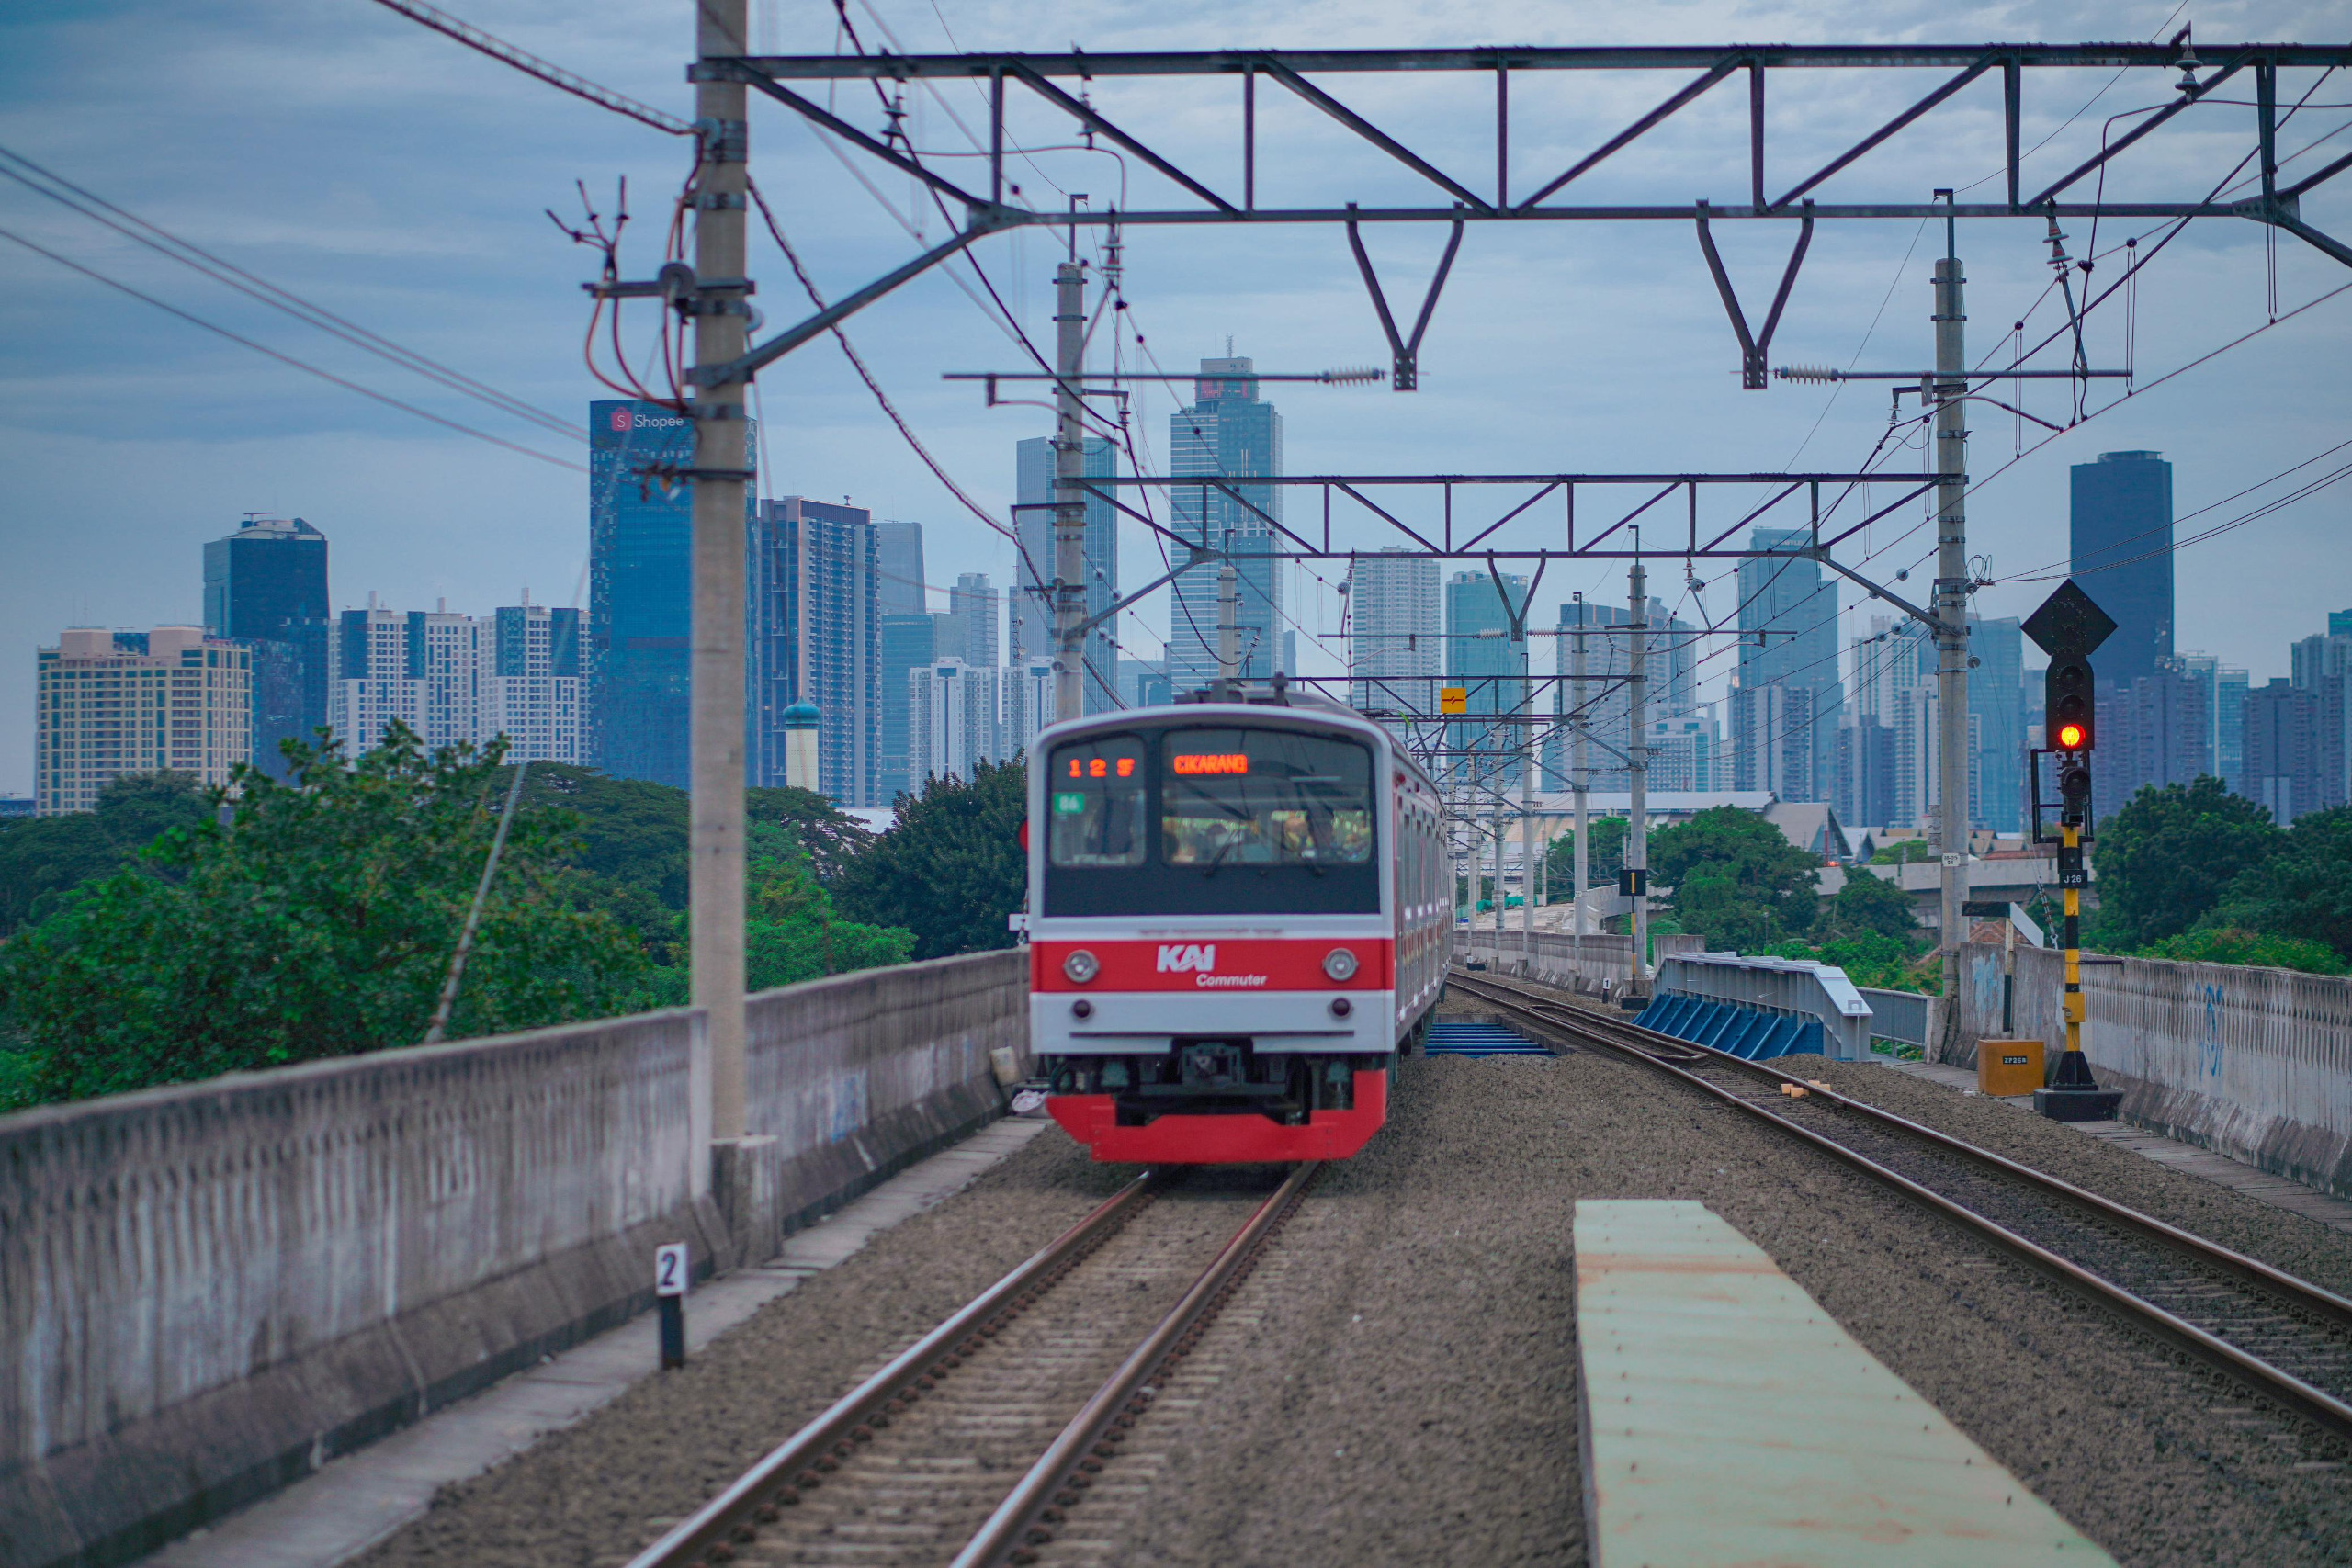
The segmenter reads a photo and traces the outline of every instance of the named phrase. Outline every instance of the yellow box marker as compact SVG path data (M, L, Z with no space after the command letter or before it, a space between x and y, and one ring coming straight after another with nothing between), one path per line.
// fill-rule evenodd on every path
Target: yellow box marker
M1977 1045L1978 1092L1990 1096L2030 1096L2045 1085L2045 1043L2039 1040L2012 1040L1981 1039Z
M1578 1201L1573 1219L1589 1552L1596 1568L2017 1568L2113 1562L1851 1338L1760 1249L1696 1201Z

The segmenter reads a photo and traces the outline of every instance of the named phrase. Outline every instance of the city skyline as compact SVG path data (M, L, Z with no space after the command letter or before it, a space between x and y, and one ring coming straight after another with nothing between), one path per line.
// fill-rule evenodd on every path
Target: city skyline
M289 59L365 62L370 93L285 100L270 130L243 123L235 76L140 77L140 136L56 113L133 91L100 67L102 28L59 6L15 14L0 143L569 419L585 403L577 284L586 265L540 213L626 171L638 189L675 178L656 139L389 17L260 10L234 19L132 4L113 9L182 58L262 43L247 72L287 73ZM11 248L13 343L0 434L22 479L11 504L27 565L0 592L20 671L68 620L129 627L200 620L180 560L250 511L308 518L335 538L338 612L373 587L390 603L489 604L519 581L585 611L582 479L333 389ZM1733 343L1687 231L1613 230L1604 251L1577 235L1474 232L1424 344L1419 393L1301 389L1283 400L1293 468L1524 468L1536 452L1584 468L1852 464L1882 432L1883 407L1830 388L1737 392ZM2106 450L2165 452L2184 517L2328 446L2325 369L2346 351L2346 308L2328 304L2123 405L1997 476L2015 445L2004 415L1980 417L1970 544L2005 577L1976 606L1996 619L2029 611L2064 554L2069 468ZM1385 354L1352 268L1295 235L1252 235L1256 257L1225 236L1129 236L1125 289L1159 361L1181 373L1235 336L1263 368L1313 369ZM929 581L978 570L1013 584L1012 548L931 479L834 351L816 344L763 383L765 494L851 495L877 517L931 524ZM941 370L1010 367L1018 355L945 277L931 277L852 323L861 352L950 475L1001 519L1015 501L1003 446L1044 434L1047 415L938 382ZM2290 671L2273 624L2309 636L2346 600L2338 491L2194 550L2174 640L2262 683ZM1906 364L1926 348L1928 243L1906 223L1826 230L1793 292L1774 355ZM2139 364L2149 379L2267 320L2259 231L2194 224L2143 280ZM223 324L503 435L531 433L381 371L15 189L6 221L32 239ZM514 0L474 8L469 18L649 102L683 104L671 18L628 14L559 28ZM753 151L806 180L784 217L825 276L895 261L905 242L843 175L762 118ZM1832 37L1930 24L1937 35L2007 32L2001 11L1741 12L1703 5L1643 24L1644 35ZM2038 223L1962 225L1980 349L2047 280ZM1343 674L1336 577L1292 570L1283 585L1306 671ZM1437 25L1375 9L1262 20L1265 42L1386 39ZM1048 331L1050 256L994 243L983 263L1033 339ZM1088 47L1223 42L1222 21L1112 7ZM0 682L0 792L29 789L30 679ZM957 28L965 48L1035 46L1016 9L979 6ZM2324 257L2279 247L2282 312L2338 282ZM2245 14L2249 36L2324 35L2321 8L2273 4ZM1169 614L1165 592L1125 619L1120 659L1158 657ZM1161 467L1171 395L1142 390L1131 423L1144 457ZM1665 142L1639 177L1703 191L1716 175ZM2164 16L2053 15L2052 35L2155 31ZM1431 235L1367 234L1383 270L1431 265ZM105 425L58 413L55 388L105 375ZM1619 568L1558 564L1544 586L1618 598ZM1905 565L1883 543L1917 520L1898 516L1855 541L1874 571ZM788 270L762 252L763 309L788 313ZM800 18L771 18L775 49L831 46ZM1468 164L1472 129L1438 119L1428 145ZM1950 183L1952 157L1911 151L1893 169ZM1568 24L1533 10L1505 15L1506 30L1548 39ZM1681 613L1730 609L1724 562ZM1730 226L1725 258L1743 280L1764 254ZM2093 317L2095 360L2127 347L2111 317ZM897 16L911 47L945 47L927 17ZM432 132L390 137L424 102L447 111ZM1123 556L1156 558L1141 525L1120 524ZM1358 518L1346 542L1371 551L1396 536ZM1613 41L1634 24L1608 17L1567 29ZM300 209L326 216L299 234L272 215ZM31 519L73 516L71 548ZM1545 304L1566 281L1581 303L1566 317ZM1704 694L1722 696L1721 659L1702 668ZM2192 155L2153 138L2154 166ZM1596 374L1562 379L1564 355ZM2320 569L2270 573L2286 558Z

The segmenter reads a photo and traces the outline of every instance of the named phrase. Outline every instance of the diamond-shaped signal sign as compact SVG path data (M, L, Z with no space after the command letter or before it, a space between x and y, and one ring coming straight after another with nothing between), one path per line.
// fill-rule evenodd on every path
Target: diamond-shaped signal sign
M2102 644L2117 627L2117 624L2070 578L2022 623L2022 631L2052 659L2085 658Z

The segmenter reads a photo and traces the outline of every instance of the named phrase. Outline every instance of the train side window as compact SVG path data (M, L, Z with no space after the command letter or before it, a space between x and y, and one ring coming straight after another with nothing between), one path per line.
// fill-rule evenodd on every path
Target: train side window
M1056 748L1046 769L1049 863L1066 867L1129 867L1143 864L1148 842L1146 795L1148 781L1142 739L1133 736L1106 736L1073 742Z

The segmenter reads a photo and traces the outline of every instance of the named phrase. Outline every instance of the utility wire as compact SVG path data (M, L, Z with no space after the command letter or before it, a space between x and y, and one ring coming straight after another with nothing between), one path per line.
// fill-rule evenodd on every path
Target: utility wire
M465 435L548 464L583 474L589 471L583 465L529 448L479 429L460 423L339 376L242 335L107 276L10 231L0 228L0 236L86 277L152 306L189 323L336 386Z

